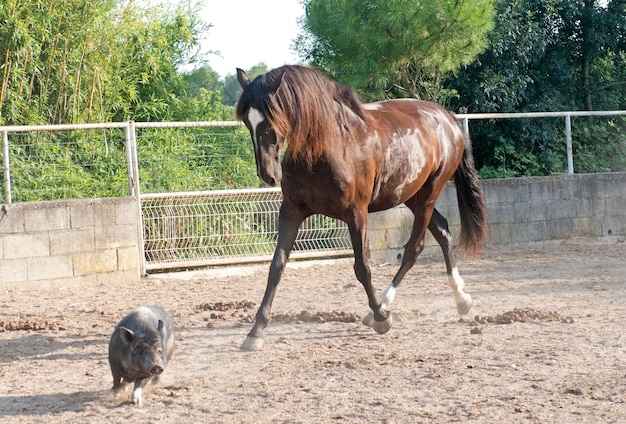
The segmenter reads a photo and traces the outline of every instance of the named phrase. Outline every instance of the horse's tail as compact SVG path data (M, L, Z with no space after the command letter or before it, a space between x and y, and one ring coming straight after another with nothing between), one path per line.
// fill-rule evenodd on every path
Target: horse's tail
M461 234L456 246L466 254L471 257L475 257L481 249L487 226L487 222L486 207L482 190L478 176L475 168L471 144L468 137L465 141L465 145L462 159L454 175L454 180L455 184L460 215L461 229Z

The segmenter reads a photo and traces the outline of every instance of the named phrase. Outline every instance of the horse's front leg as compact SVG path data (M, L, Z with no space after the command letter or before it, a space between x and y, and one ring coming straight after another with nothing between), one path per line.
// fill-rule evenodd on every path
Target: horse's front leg
M356 211L353 221L348 223L355 259L354 266L355 275L363 286L368 297L369 306L371 310L368 316L363 319L364 324L372 327L377 333L382 334L388 332L392 325L392 320L391 313L381 307L381 303L371 282L371 273L369 265L369 249L367 228L368 222L367 210Z
M297 235L300 226L304 219L303 215L298 211L282 204L279 213L279 233L277 245L269 271L266 289L262 302L256 314L255 323L244 342L241 346L241 350L245 350L249 351L262 349L263 344L263 336L264 330L268 324L270 317L271 308L276 290L279 283Z

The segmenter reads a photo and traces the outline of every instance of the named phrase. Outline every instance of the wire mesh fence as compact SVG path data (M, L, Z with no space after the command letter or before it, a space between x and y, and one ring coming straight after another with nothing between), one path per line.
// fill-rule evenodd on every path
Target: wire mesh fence
M176 127L152 124L136 124L137 155L141 193L163 193L231 189L245 189L259 187L254 158L254 151L247 131L244 126L224 123L223 125Z
M11 133L10 143L6 144L5 159L5 170L10 168L11 199L7 198L7 191L0 192L0 203L39 201L67 199L128 196L129 192L124 128L101 128L99 129L82 129L51 131L17 131Z
M205 192L142 195L142 207L146 269L179 268L271 259L278 237L278 211L282 198L280 189L258 189L254 190L228 190ZM349 234L344 222L319 215L315 215L308 218L302 225L295 244L292 257L306 257L349 254L351 250Z

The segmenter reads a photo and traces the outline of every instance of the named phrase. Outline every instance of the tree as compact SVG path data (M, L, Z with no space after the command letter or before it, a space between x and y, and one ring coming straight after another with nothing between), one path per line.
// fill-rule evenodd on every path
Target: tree
M225 105L233 106L237 103L242 92L242 88L238 81L235 73L226 75L222 90L222 98ZM269 67L264 63L262 62L255 65L250 69L246 71L252 79L267 72Z
M418 0L306 0L305 5L305 17L302 23L304 33L295 41L296 49L304 60L322 69L336 79L355 88L366 98L397 97L409 96L418 98L441 99L440 86L442 77L449 72L454 71L461 65L470 63L486 46L485 36L492 27L494 13L491 0L444 0L436 2L425 2Z
M189 72L182 75L185 83L185 91L187 96L192 97L197 96L201 88L211 91L220 91L224 85L220 81L219 74L208 65L204 65Z
M171 119L171 102L183 94L185 81L178 71L183 64L193 63L197 56L199 35L210 27L197 18L198 6L184 0L174 6L162 5L149 6L134 0L4 0L0 8L0 124L75 123L81 122L137 120L146 121Z
M624 0L612 0L604 7L598 1L584 0L498 0L496 4L497 16L494 30L488 36L489 48L445 83L446 87L457 91L459 95L452 107L459 112L498 112L561 111L599 108L605 110L626 108L626 63L625 46L626 12ZM471 131L477 165L483 176L543 175L565 171L563 133L563 123L559 120L517 120L479 121L472 123ZM620 124L604 123L605 128L583 128L584 123L576 121L573 128L577 131L578 148L586 152L587 160L596 164L575 163L575 168L583 172L607 168L617 169L621 166L615 158L624 157L623 137L615 132L610 137L607 128L620 128ZM607 143L599 143L593 134L607 136ZM604 165L591 157L595 155L605 156Z

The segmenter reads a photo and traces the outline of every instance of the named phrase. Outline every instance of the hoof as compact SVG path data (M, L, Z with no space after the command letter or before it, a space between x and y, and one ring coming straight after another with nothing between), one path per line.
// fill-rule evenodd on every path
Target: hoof
M262 338L258 337L252 337L248 336L243 343L240 348L243 351L257 351L262 349L264 341Z
M374 320L374 314L372 310L370 310L368 314L362 319L362 324L366 326L371 327L373 328Z
M378 334L384 334L390 330L392 326L392 316L390 311L389 313L389 317L384 321L377 322L374 318L374 314L371 309L368 314L362 319L362 324L369 327L373 328Z
M457 302L457 310L459 314L464 315L468 314L472 307L473 302L471 297L469 294L465 294L465 296Z
M392 316L390 311L387 319L383 321L374 321L372 328L379 334L384 334L388 332L391 328L392 326Z

